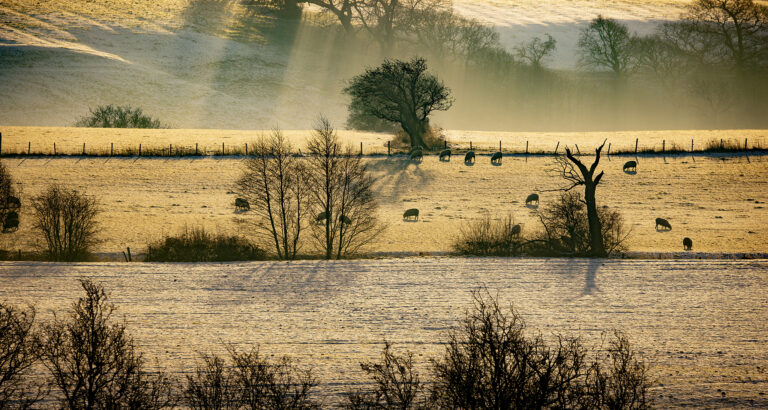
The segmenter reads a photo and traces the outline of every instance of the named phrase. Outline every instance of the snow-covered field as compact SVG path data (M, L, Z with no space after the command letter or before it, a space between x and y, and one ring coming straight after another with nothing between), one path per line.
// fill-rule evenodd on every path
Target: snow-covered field
M0 264L0 301L36 304L41 320L49 318L51 310L63 311L79 294L77 278L90 277L106 286L140 348L174 371L191 365L197 351L222 351L224 342L246 347L258 343L265 354L290 355L316 371L329 404L339 398L330 394L356 387L349 384L360 379L359 362L376 359L386 338L399 350L412 350L421 364L441 352L440 341L471 301L471 290L484 286L505 304L513 303L531 327L550 337L554 333L579 334L589 346L598 345L601 333L617 328L627 332L635 346L652 366L652 395L660 408L691 406L711 408L768 407L768 309L768 261L690 260L614 260L422 258L386 260L274 262L225 264L135 264L115 263L68 264L4 262Z
M695 257L700 253L768 253L768 163L766 156L727 155L640 157L636 176L621 172L627 157L603 157L600 168L606 172L597 194L600 204L619 209L631 231L627 244L631 251L658 253L682 252L682 238L693 238ZM135 253L142 252L148 242L187 227L203 226L212 231L249 234L248 230L238 230L235 218L250 218L250 213L234 213L235 183L241 168L240 159L230 157L184 158L32 158L18 157L3 160L16 181L22 183L22 202L26 203L51 183L59 183L82 190L98 199L100 204L101 240L96 251L118 255L129 245ZM377 181L375 188L380 206L379 215L388 228L367 251L400 254L450 252L453 237L466 222L488 213L494 217L513 216L527 235L540 228L534 211L524 206L524 199L529 193L539 192L542 207L557 197L558 193L548 191L564 186L562 179L552 171L552 157L505 157L501 166L491 166L488 156L480 156L474 166L467 166L456 156L447 164L430 155L418 165L401 157L373 157L366 160ZM0 235L0 248L14 250L18 248L31 249L38 240L33 231L31 209L23 207L20 229L16 233ZM420 208L422 218L416 223L401 220L404 209ZM658 217L668 219L674 228L667 232L656 232L653 221Z

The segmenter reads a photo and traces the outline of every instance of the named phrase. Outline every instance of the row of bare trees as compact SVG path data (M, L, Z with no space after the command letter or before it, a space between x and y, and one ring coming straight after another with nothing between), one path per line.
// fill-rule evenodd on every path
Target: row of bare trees
M242 351L230 345L225 356L200 352L196 366L181 379L151 367L121 320L115 317L115 308L103 286L86 279L81 281L83 295L66 311L47 322L36 323L34 307L20 308L0 302L0 408L26 409L31 408L96 409L115 408L146 409L176 408L207 409L314 409L323 407L323 400L316 396L318 381L311 370L302 369L286 357L274 359L260 353L258 348ZM615 333L604 346L591 352L578 337L557 335L549 342L536 333L531 335L519 313L513 309L506 310L486 291L474 291L472 304L461 321L449 332L443 355L433 359L431 377L423 382L411 353L399 354L386 342L380 361L360 364L368 379L355 384L362 389L347 391L344 407L351 409L410 409L455 408L495 409L540 408L640 409L650 408L648 367L623 333Z
M255 217L242 219L263 240L273 245L279 259L296 259L308 238L314 248L321 250L326 259L341 258L355 253L363 246L371 242L382 228L376 213L377 207L373 190L374 180L361 157L356 154L351 147L342 145L335 130L327 119L321 118L308 143L308 152L306 156L294 156L290 144L279 130L274 130L270 136L262 136L256 143L248 159L244 161L243 172L237 183L240 194L249 201Z

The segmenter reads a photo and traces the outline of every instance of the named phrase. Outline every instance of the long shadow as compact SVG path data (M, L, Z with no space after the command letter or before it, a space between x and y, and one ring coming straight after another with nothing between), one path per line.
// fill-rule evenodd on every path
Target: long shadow
M377 178L376 184L380 191L382 187L389 186L393 188L389 199L394 201L400 199L405 190L425 185L432 177L429 172L426 172L419 167L420 162L413 161L403 158L387 158L387 159L376 161L369 163L368 168L376 175L381 174ZM414 164L414 168L409 166Z
M585 296L600 292L600 291L596 283L596 275L599 268L602 264L601 260L591 259L587 262L587 267L585 275L585 285L582 291L581 296Z

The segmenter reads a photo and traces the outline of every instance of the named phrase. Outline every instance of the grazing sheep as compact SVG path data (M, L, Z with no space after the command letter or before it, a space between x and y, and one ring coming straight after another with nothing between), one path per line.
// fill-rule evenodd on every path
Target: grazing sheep
M446 159L445 159L447 156L447 161L450 161L451 155L451 151L450 149L446 149L442 151L441 151L439 155L439 160L442 161L446 161Z
M7 199L6 206L7 208L16 209L20 208L21 207L21 203L19 198L14 196L9 196Z
M417 148L410 152L409 157L410 160L416 160L421 161L423 157L423 155L422 150Z
M352 223L351 219L344 215L340 215L339 220L340 220L342 224L344 224L348 225Z
M517 224L513 226L511 230L511 235L514 237L519 238L521 231L521 225L519 224Z
M491 163L494 164L501 164L502 157L502 153L499 151L493 154L491 158Z
M526 198L525 203L527 205L531 205L535 202L536 205L540 204L539 203L539 195L535 193L532 193Z
M19 222L19 216L17 212L11 210L8 214L3 222L3 232L7 232L14 231L18 228Z
M636 172L637 161L627 161L623 166L623 171L628 172Z
M408 219L413 216L415 220L418 220L419 216L419 210L415 208L413 208L405 211L403 215L403 219Z
M672 229L671 225L666 219L660 218L656 218L655 222L656 222L655 228L659 231L659 226L668 230Z
M475 159L475 155L474 151L470 151L465 154L464 162L467 163L474 163Z
M324 224L328 219L328 213L326 212L320 212L316 217L315 223L316 222L318 224Z
M685 237L683 240L683 242L684 250L688 251L692 249L692 241L689 237Z
M235 201L235 206L236 210L245 211L250 210L250 206L248 201L246 199L242 198L236 198Z

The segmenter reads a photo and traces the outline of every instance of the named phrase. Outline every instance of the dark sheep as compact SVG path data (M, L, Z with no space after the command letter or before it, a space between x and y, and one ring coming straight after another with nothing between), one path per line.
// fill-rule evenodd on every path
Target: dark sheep
M474 163L475 159L475 155L474 151L470 151L465 154L464 162L467 163Z
M690 238L686 237L683 240L683 242L684 250L689 251L692 249L692 241Z
M412 151L411 151L409 155L409 159L412 160L418 160L418 161L422 160L423 156L422 150L420 149L416 149Z
M660 225L663 229L670 230L672 229L671 225L666 219L660 218L656 218L655 222L656 222L655 228L658 230Z
M242 198L236 198L235 201L235 206L236 210L245 211L250 210L250 206L248 201L246 199Z
M623 166L623 171L628 172L636 172L637 161L627 161Z
M521 232L521 225L519 224L517 224L513 226L511 230L511 235L514 237L519 237Z
M413 208L405 211L403 215L403 219L408 219L413 216L415 220L418 220L419 216L419 210L415 208Z
M491 163L494 164L501 164L502 157L502 153L499 151L493 154L491 158Z
M535 193L532 193L526 198L525 203L526 205L530 205L534 203L534 201L537 206L539 203L539 195Z
M439 155L439 160L441 161L450 161L451 155L451 151L450 149L446 149L442 151L441 151ZM447 160L446 159L447 156Z

